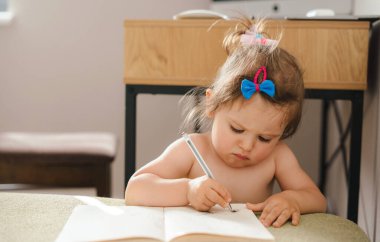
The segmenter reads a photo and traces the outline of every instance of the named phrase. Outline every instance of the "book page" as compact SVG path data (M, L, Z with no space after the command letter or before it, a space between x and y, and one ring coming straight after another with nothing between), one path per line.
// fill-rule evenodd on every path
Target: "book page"
M164 241L163 207L157 207L123 206L107 206L107 209L91 205L77 205L74 209L72 213L56 241L62 242L65 241L87 241L118 240L128 238L149 238Z
M228 209L224 209L218 206L213 207L209 212L200 212L190 207L180 207L166 208L164 209L165 219L165 233L166 241L170 241L178 237L191 234L195 235L197 234L236 237L254 239L254 241L274 241L274 237L270 233L259 221L254 213L246 208L244 204L232 204L233 209L238 211L236 212L232 212ZM202 236L196 236L199 238Z

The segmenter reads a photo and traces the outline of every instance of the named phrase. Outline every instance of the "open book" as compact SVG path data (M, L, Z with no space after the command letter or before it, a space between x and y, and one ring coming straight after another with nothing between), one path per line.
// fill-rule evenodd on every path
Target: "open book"
M217 206L213 207L209 212L200 212L190 207L164 207L118 206L103 208L90 205L80 205L76 206L56 241L106 241L114 240L127 241L131 240L136 241L225 241L274 241L274 237L270 233L259 221L253 212L245 208L245 204L232 204L233 209L238 211L232 212Z

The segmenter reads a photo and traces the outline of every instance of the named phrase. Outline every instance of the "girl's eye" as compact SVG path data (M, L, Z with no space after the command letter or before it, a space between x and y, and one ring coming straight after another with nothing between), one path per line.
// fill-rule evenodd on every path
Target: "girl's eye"
M258 138L261 142L268 143L272 140L271 139L265 138L261 136L258 137Z
M231 130L234 132L239 134L244 132L245 131L234 127L231 125L230 126Z

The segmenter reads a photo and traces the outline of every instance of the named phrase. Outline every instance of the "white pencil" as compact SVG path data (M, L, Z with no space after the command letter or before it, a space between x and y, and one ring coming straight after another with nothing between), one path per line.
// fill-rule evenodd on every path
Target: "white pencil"
M194 144L190 138L186 133L182 133L182 136L183 138L190 148L196 159L200 165L202 169L208 177L215 180L215 178L204 160ZM229 202L228 205L231 212L233 212L233 210Z

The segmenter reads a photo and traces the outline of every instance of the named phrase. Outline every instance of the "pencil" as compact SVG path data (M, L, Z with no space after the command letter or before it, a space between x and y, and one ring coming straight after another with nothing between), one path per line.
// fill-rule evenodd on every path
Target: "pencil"
M190 138L186 133L182 133L182 136L183 138L190 148L195 157L202 169L208 177L215 180L215 178L201 155L194 144ZM233 210L230 203L228 203L229 208L232 213Z

